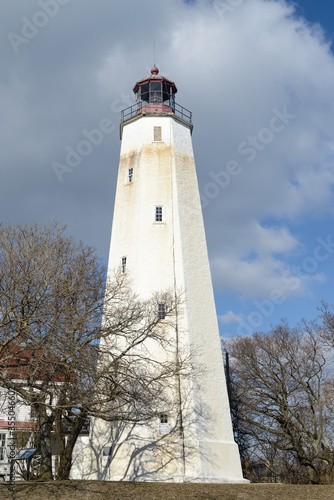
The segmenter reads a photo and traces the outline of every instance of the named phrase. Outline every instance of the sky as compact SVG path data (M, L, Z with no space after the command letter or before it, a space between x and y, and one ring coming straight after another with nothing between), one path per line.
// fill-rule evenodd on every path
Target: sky
M132 87L147 74L155 61L162 75L174 80L178 88L177 102L193 112L193 142L220 332L224 338L270 328L285 317L293 327L301 318L314 319L321 299L333 304L334 274L334 108L333 7L330 1L301 0L297 2L281 0L172 0L161 2L151 0L112 2L104 0L12 0L0 4L1 45L0 102L0 142L1 146L0 221L8 224L57 221L67 225L67 234L94 247L104 263L108 256L120 145L119 129L120 111L133 103Z

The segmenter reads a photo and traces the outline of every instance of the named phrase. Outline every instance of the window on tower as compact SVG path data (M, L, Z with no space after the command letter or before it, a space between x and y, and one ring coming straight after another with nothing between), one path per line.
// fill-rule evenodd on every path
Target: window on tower
M155 222L162 222L163 220L163 207L161 206L156 206L155 209Z
M127 182L130 183L133 181L133 169L134 171L133 167L129 168L128 169Z
M160 423L164 424L168 423L168 415L165 413L161 413L160 416Z
M112 454L112 447L104 447L103 450L103 457L110 457Z
M154 129L154 142L158 142L162 141L162 131L160 126L155 126Z
M158 303L158 319L162 320L166 318L166 304L164 303Z
M126 272L127 259L126 256L123 256L121 259L121 273L123 274L127 273Z
M167 413L162 413L160 414L159 415L159 433L162 434L167 434L170 432L170 428L169 417Z

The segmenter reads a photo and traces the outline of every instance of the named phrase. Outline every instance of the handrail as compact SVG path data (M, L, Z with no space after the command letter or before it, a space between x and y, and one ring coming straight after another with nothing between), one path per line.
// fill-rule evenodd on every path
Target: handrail
M121 111L121 123L122 123L130 119L149 112L169 115L173 114L181 118L191 124L192 122L192 112L177 103L174 102L172 107L168 106L163 103L159 103L158 106L162 109L158 111L149 111L153 103L149 103L142 101L126 108Z

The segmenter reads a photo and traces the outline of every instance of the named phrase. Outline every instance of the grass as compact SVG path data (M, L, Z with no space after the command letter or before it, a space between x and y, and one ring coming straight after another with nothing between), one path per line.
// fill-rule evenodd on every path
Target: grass
M118 500L181 500L185 499L222 500L334 500L334 486L289 485L283 484L216 484L182 483L108 482L94 481L62 481L39 483L40 482L17 483L14 493L10 492L7 483L0 483L0 500L12 499L47 500L59 499L74 500L103 500L107 499Z

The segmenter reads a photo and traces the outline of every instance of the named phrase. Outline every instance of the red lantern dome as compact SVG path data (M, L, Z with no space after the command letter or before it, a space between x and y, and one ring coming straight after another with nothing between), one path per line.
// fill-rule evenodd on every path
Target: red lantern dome
M151 70L151 75L144 78L137 82L133 90L136 96L136 102L140 104L141 112L154 113L175 113L175 96L177 89L174 82L171 81L165 77L159 75L159 69L154 65Z
M124 124L131 120L138 119L139 117L157 114L166 115L171 115L186 124L192 129L192 112L175 102L175 95L177 91L175 83L159 74L159 69L154 65L151 70L151 75L145 77L137 82L133 89L136 96L136 103L128 108L123 109L121 113L120 133L121 139Z

